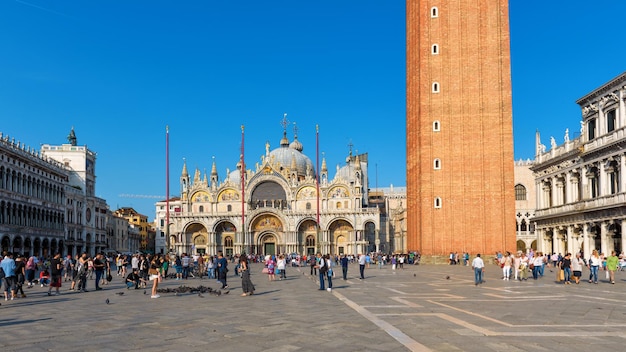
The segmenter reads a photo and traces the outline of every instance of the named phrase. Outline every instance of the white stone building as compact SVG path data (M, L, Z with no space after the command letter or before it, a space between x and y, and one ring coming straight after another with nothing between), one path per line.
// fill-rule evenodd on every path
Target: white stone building
M41 154L35 150L0 133L0 250L28 255L47 256L58 251L63 252L65 240L64 233L65 194L70 172L63 164Z
M65 222L66 228L65 239L66 253L72 255L86 252L92 255L110 248L112 240L107 233L107 226L111 213L105 200L95 196L96 178L95 168L96 164L96 154L85 146L78 146L73 128L68 137L69 144L55 145L43 144L41 148L41 155L57 161L66 167L69 173L69 179L65 187Z
M538 132L536 144L537 149L535 165L530 169L535 172L537 192L537 210L535 220L538 236L538 251L559 253L583 251L586 257L590 254L591 250L596 249L608 255L612 249L618 253L626 251L626 176L626 78L625 72L576 101L582 111L580 136L571 139L566 129L563 144L557 145L555 139L551 138L551 147L548 151L541 143Z

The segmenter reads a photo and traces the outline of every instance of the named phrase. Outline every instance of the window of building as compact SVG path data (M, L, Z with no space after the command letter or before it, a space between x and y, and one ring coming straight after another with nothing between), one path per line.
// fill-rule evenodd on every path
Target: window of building
M441 160L439 158L435 158L437 159L434 159L433 166L435 170L440 170L441 168Z
M615 130L616 124L616 110L614 109L612 110L611 110L606 113L607 125L607 132L611 132Z
M527 231L527 223L525 219L524 218L521 222L520 227L520 231L525 232Z
M438 209L442 207L442 199L440 197L436 197L434 200L434 206L437 210Z
M591 198L595 198L598 197L598 182L596 177L593 177L589 179L590 194Z
M595 138L596 120L594 119L590 119L587 124L588 140L592 140Z
M439 93L440 91L440 86L438 82L433 82L432 85L432 92L435 93Z
M437 18L439 14L438 12L438 8L436 7L432 7L431 10L431 18Z
M431 53L432 55L436 55L440 53L439 52L438 44L433 44L431 48Z
M440 131L440 127L441 125L439 121L437 120L433 122L433 130L434 132L438 132Z
M520 184L516 184L518 185L515 185L515 194L516 200L520 201L524 201L527 200L527 194L526 187Z
M229 236L225 238L224 243L225 247L233 247L233 238Z
M199 212L202 213L204 212L204 206L199 206Z
M311 204L312 203L308 202L306 204L306 210L311 210Z
M232 205L227 205L227 210L228 212L232 212Z

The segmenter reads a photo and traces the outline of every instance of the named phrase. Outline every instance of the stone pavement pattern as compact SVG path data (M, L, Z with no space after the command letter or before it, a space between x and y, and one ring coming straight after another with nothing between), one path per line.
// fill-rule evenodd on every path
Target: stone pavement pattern
M5 351L115 351L134 349L145 351L204 351L218 349L249 351L311 351L316 350L359 351L590 351L620 350L626 341L626 273L618 272L616 285L603 281L599 284L564 285L555 283L554 274L546 269L546 276L536 281L517 282L500 280L500 268L492 265L487 267L486 283L478 287L473 285L473 273L469 267L440 265L405 266L405 270L392 271L390 267L366 269L366 280L357 280L358 265L351 265L347 282L335 277L333 292L319 291L315 278L309 276L309 268L287 268L288 280L269 282L258 264L252 264L252 279L257 289L254 296L242 297L239 277L229 276L230 292L221 296L188 294L162 294L160 299L152 299L141 290L126 290L118 276L102 291L78 294L66 291L70 285L64 285L62 296L47 297L45 289L37 287L27 290L28 298L0 303L0 350ZM175 288L182 284L193 287L201 285L220 288L214 280L189 279L181 281L166 280L161 287ZM87 288L94 288L91 280Z

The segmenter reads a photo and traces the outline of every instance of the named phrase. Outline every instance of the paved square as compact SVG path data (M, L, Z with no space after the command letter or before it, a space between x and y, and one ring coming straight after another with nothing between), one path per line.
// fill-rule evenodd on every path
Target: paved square
M221 296L165 293L158 299L150 299L149 290L126 290L118 276L102 291L83 293L68 292L69 284L63 286L63 295L47 297L45 288L26 289L28 298L0 302L0 340L3 351L115 351L137 349L148 351L203 351L215 349L267 351L309 351L318 350L357 351L590 351L621 350L626 338L626 273L618 272L615 286L602 279L599 284L562 285L555 282L555 274L546 268L544 278L522 282L500 280L500 267L488 264L485 284L475 288L472 269L461 266L433 265L406 266L404 270L393 271L390 267L366 269L366 280L357 280L358 265L351 265L347 282L335 277L333 292L320 291L308 268L288 268L287 280L269 282L258 264L252 264L252 279L258 289L253 296L241 297L239 277L229 276L230 292ZM220 288L214 280L189 279L181 281L165 280L161 288L175 288L182 284L193 287L201 285ZM87 286L93 290L93 280Z

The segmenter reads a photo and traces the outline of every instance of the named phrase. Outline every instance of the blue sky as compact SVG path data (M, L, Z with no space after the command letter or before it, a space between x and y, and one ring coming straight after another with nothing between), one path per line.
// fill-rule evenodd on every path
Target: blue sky
M86 1L0 0L0 131L36 149L41 144L63 144L73 125L80 143L97 152L97 195L107 200L112 209L129 205L154 219L154 199L119 197L124 194L165 196L165 125L170 127L170 194L179 194L179 175L185 158L190 169L210 170L214 156L221 179L225 178L227 168L234 169L240 153L241 125L245 125L245 155L249 168L261 159L266 141L275 149L282 135L281 117L287 112L289 140L293 139L293 122L305 152L315 163L315 125L320 125L320 147L331 170L344 163L351 143L354 151L370 153L370 187L405 186L405 2L400 0L234 1ZM580 110L574 101L624 71L620 21L608 19L607 14L626 13L626 1L599 1L590 9L587 1L535 2L512 0L510 4L515 158L533 158L535 131L539 128L544 144L553 136L561 143L566 127L573 138L579 130Z

